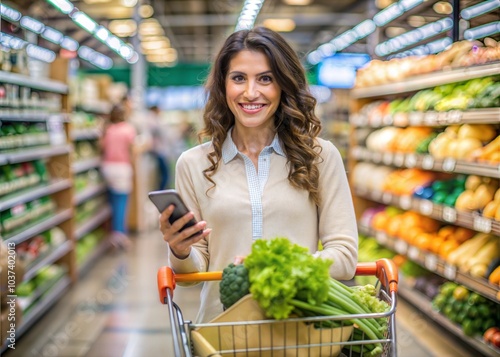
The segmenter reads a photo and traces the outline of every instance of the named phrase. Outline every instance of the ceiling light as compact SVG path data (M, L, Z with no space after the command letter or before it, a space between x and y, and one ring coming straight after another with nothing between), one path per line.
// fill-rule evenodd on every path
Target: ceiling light
M295 26L295 22L291 19L268 19L264 20L263 25L268 28L277 32L290 32L294 30L296 25Z
M470 20L470 19L491 11L496 9L500 7L500 1L496 0L492 0L490 1L485 1L476 5L463 9L460 14L463 19Z
M453 12L453 8L451 4L447 2L442 1L438 1L440 2L436 2L433 6L433 9L436 13L441 14L450 14Z
M43 33L40 35L44 38L56 44L60 44L64 37L64 35L60 32L54 29L49 27L45 27L45 29Z
M480 26L469 29L464 32L464 38L468 40L472 40L486 37L500 32L500 21L495 21L497 22L493 22Z
M116 36L111 34L106 40L105 42L109 47L115 51L119 51L119 50L121 46L121 41Z
M2 4L0 4L0 10L1 16L8 19L12 21L18 21L20 20L22 16L20 12Z
M99 26L95 33L95 37L96 37L102 41L105 42L106 40L111 34L109 31L109 30L102 26Z
M147 4L143 5L142 4L139 8L139 15L143 18L147 18L151 17L154 13L154 10L152 6Z
M79 43L75 40L67 36L65 36L61 42L60 45L61 47L70 51L75 51L78 49L79 45Z
M169 41L161 40L159 41L154 41L142 42L141 45L142 48L147 51L148 50L158 49L162 48L166 48L170 47L170 45Z
M284 0L283 2L288 5L297 6L304 6L308 5L313 1L311 0Z
M73 20L84 29L93 34L96 30L98 26L98 25L95 21L82 11L79 11L72 15Z
M35 33L39 34L43 31L45 26L43 23L28 16L23 16L20 21L20 25L24 28L29 30Z
M74 6L70 1L66 0L46 0L50 3L57 9L64 14L68 14L72 12L74 8Z
M109 23L109 28L111 32L120 37L130 37L134 35L136 33L137 29L137 25L135 21L130 19L125 19L127 20L114 20Z
M355 26L353 29L356 35L358 40L363 38L374 32L376 30L376 26L373 20L369 19L368 19Z
M426 19L422 16L414 15L415 16L410 16L407 21L410 26L415 27L415 28L420 27L426 23Z
M52 51L36 45L32 44L28 44L26 51L27 55L33 58L43 61L43 62L50 63L54 61L56 57L56 54Z
M406 29L405 29L401 27L389 27L385 29L385 34L386 32L387 37L392 38L401 35L406 32Z
M376 24L379 27L384 25L391 21L400 16L405 12L404 8L397 3L395 3L382 10L376 14L373 18L373 20Z
M399 5L406 11L407 11L415 7L425 1L426 0L400 0Z
M122 0L122 4L127 7L135 7L138 2L138 0Z

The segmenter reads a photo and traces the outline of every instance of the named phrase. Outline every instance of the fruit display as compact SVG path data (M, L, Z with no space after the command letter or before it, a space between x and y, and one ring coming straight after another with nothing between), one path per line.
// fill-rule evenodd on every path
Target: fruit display
M75 149L73 153L73 157L72 158L74 162L87 159L95 158L100 156L100 150L96 141L87 140L83 140L75 143Z
M433 299L432 304L434 308L454 323L460 326L463 332L467 336L482 336L487 330L500 324L500 309L499 305L485 298L461 285L451 282L445 282L439 289L439 294Z
M96 186L104 182L102 177L100 173L97 169L92 169L76 174L74 181L74 185L76 192L81 192L86 188Z
M57 206L54 200L50 196L46 196L25 203L21 203L9 209L0 212L0 233L5 234L12 234L17 231L24 228L27 225L49 216L54 213L55 213Z
M355 87L360 88L386 84L397 81L401 81L414 76L425 74L451 68L467 67L496 61L500 60L500 43L490 38L486 38L484 42L463 40L453 43L450 47L441 53L424 56L411 56L403 58L395 58L388 61L374 60L370 61L366 66L358 70L356 78Z

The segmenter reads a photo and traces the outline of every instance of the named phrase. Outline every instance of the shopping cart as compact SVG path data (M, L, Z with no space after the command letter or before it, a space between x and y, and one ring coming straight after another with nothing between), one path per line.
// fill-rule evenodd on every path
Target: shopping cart
M347 356L367 356L366 351L362 349L363 345L381 344L383 351L382 356L397 356L395 318L397 298L398 272L395 265L390 259L380 259L375 262L358 263L355 275L371 275L377 278L378 297L390 305L389 311L382 313L291 318L283 320L271 320L257 313L249 312L247 308L238 310L235 314L203 324L196 324L184 319L180 308L173 300L173 293L177 282L193 282L222 280L222 272L176 274L168 267L163 267L158 270L158 288L161 303L167 304L169 310L175 357L188 357L195 356L208 357L231 356L235 357L266 356ZM347 321L355 318L360 319L386 318L388 329L383 339L371 339L355 328ZM249 303L250 308L259 309L255 301L250 298L244 303ZM335 328L325 328L327 324L334 324Z

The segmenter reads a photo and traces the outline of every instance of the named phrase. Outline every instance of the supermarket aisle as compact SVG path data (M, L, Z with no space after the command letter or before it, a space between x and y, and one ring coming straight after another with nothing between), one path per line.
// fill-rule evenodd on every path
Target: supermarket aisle
M68 292L59 303L17 342L16 349L5 353L6 357L159 357L169 357L173 356L167 308L159 303L156 288L156 271L165 261L165 252L164 245L158 232L154 231L134 238L133 249L129 252L112 252L98 262L76 287ZM440 332L418 312L401 302L398 307L397 317L398 323L398 347L400 356L422 357L437 356L463 357L472 355L458 346L456 341L450 340ZM194 319L198 305L199 288L176 288L175 298L182 308L186 318Z

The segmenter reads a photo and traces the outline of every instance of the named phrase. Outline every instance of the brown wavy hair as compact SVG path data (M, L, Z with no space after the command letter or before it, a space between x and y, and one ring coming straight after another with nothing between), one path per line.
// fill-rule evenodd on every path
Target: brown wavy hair
M281 142L289 163L289 170L288 179L292 186L307 190L315 203L319 204L319 172L318 167L320 148L315 139L321 131L321 123L314 112L316 100L309 92L304 70L296 53L280 34L264 27L256 27L250 30L240 30L230 35L225 41L212 66L206 83L207 99L203 115L204 127L200 133L200 140L207 138L211 139L214 150L207 155L212 165L203 171L204 176L215 186L215 182L211 178L217 171L222 154L222 146L228 131L234 124L235 118L228 106L226 99L226 80L231 60L242 50L258 51L264 54L268 59L277 84L281 87L282 92L279 105L274 118L275 129Z

